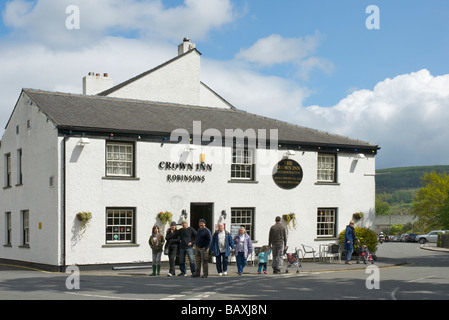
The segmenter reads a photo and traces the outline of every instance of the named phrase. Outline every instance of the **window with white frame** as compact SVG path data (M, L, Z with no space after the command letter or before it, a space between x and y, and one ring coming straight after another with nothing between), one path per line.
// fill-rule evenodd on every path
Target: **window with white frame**
M30 231L29 214L29 210L23 210L22 213L22 245L27 246L29 245L30 241Z
M233 153L231 169L231 179L240 180L254 180L254 151L246 148L234 148Z
M134 232L135 214L135 210L131 208L109 208L105 211L107 212L106 233L106 243L134 243Z
M4 172L5 176L4 183L4 187L11 187L11 154L9 153L4 155Z
M5 245L10 246L12 241L12 227L11 216L11 212L6 212L5 215L5 228L6 226L5 235L6 233L5 241Z
M336 235L336 211L338 211L334 208L319 208L317 211L317 236L320 237L335 237Z
M133 177L134 173L134 143L107 142L106 149L106 176Z
M320 182L336 182L336 155L334 154L326 154L318 153L317 170L317 181Z
M254 208L231 208L231 230L233 229L232 226L235 226L244 227L247 233L252 240L254 240Z
M18 149L17 152L17 185L21 185L23 183L22 166L22 149Z

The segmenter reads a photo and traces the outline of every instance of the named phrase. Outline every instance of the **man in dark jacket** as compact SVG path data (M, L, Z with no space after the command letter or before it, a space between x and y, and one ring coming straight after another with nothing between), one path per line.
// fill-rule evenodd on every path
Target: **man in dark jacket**
M199 277L201 272L201 265L203 268L203 274L202 278L207 278L208 274L208 261L209 257L208 253L211 240L211 234L209 229L205 226L206 222L204 219L199 219L199 228L196 235L196 244L195 259L196 267L195 265L196 272L191 277Z
M359 242L359 239L355 236L354 221L351 220L349 224L346 228L345 233L344 244L344 248L346 251L345 264L351 264L350 259L351 259L354 248L355 241Z
M193 250L193 244L197 234L196 230L191 227L189 227L187 221L184 220L182 223L182 227L179 231L180 235L180 248L179 263L181 274L180 272L179 276L186 276L186 268L185 259L186 253L190 264L190 270L192 275L195 274L195 264Z
M281 217L275 217L275 224L270 228L268 244L270 248L271 247L273 255L272 265L273 271L276 274L281 272L283 265L283 260L282 256L283 256L284 247L286 247L287 241L286 229L281 223Z

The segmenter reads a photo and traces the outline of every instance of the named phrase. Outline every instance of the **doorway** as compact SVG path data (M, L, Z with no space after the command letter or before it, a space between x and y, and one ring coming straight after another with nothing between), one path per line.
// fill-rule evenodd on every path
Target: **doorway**
M206 221L206 226L211 232L212 235L214 231L213 226L213 203L191 203L190 206L190 226L194 228L194 229L198 229L199 227L198 223L200 218L201 219L205 219Z

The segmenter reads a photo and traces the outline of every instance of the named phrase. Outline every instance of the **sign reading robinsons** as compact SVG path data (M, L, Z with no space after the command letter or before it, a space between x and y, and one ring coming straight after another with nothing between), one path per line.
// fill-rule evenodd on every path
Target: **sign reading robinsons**
M212 170L212 164L198 163L198 164L178 162L173 162L161 161L158 166L159 169L169 171L167 170L176 171L176 170L183 171L209 172L213 171ZM169 182L198 182L203 183L205 180L205 176L203 175L173 174L167 174L166 181Z

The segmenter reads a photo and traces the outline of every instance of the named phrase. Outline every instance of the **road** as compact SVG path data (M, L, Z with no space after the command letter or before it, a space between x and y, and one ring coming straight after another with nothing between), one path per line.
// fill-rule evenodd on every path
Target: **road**
M378 254L379 258L400 258L408 261L406 265L369 270L363 269L354 270L318 272L302 272L298 274L267 275L247 274L242 276L230 275L225 277L211 276L206 279L194 279L190 277L147 277L138 273L106 274L91 272L85 273L81 272L79 285L79 289L68 289L66 284L76 283L69 281L68 274L54 273L0 264L0 299L41 300L168 300L173 301L196 300L241 300L248 300L254 300L353 300L366 299L385 300L440 299L449 300L449 253L436 252L420 249L417 243L385 243L379 246Z

